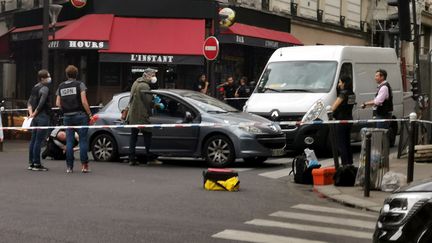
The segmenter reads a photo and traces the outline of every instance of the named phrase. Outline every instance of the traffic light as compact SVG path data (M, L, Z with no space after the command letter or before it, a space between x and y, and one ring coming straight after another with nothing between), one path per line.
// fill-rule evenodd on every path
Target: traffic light
M419 83L416 79L412 79L414 80L410 81L412 94L412 98L415 100L417 100L420 95Z
M389 15L389 21L395 24L396 27L391 28L389 31L392 34L399 34L400 38L400 40L410 41L412 40L411 35L411 27L410 8L409 10L410 4L410 0L387 0L388 5L390 6L394 6L398 8L398 13L393 15Z

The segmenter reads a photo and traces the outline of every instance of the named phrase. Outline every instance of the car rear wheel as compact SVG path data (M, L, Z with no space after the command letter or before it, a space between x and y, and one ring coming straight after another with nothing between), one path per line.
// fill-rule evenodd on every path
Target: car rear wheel
M244 162L252 164L258 164L256 165L264 163L268 158L266 157L257 156L253 157L243 158Z
M235 160L235 153L234 148L231 141L225 136L219 135L211 137L205 142L203 149L204 153L204 157L208 165L212 167L225 167L231 163Z
M115 140L111 135L107 134L98 134L92 141L91 145L91 149L94 160L99 161L107 162L108 161L114 161L117 157L117 145Z

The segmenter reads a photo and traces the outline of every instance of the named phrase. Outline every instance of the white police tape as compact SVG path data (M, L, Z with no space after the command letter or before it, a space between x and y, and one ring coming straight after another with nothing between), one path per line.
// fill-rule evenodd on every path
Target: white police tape
M297 121L284 121L277 123L280 125L287 125L292 126L307 125L328 124L365 124L370 123L391 122L405 122L410 120L408 119L369 119L367 120L329 120L331 121L316 120L307 122Z
M371 119L367 120L341 120L321 121L321 120L306 122L296 121L288 122L290 121L280 122L261 123L255 122L233 123L225 122L227 123L195 123L173 124L137 124L131 125L127 124L111 125L93 125L71 126L47 126L25 127L27 128L19 127L0 127L1 130L23 130L46 129L52 129L56 128L61 129L80 129L84 128L91 129L101 129L136 128L180 128L203 127L217 127L236 126L240 127L245 126L255 126L259 125L264 126L268 126L273 124L284 125L298 126L307 125L314 125L337 124L363 124L385 122L409 122L409 119ZM418 122L428 123L432 124L432 121L416 120Z

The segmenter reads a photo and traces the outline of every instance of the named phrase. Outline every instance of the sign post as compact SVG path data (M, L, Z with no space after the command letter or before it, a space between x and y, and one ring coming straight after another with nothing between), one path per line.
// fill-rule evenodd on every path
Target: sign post
M215 60L218 56L219 52L219 42L217 38L213 36L209 36L205 41L203 47L203 52L204 56L207 60L211 61Z
M219 42L217 38L213 36L209 36L205 41L203 47L203 54L207 61L207 76L210 80L211 94L214 97L216 97L216 82L214 72L214 64L213 60L214 60L218 57L219 51Z

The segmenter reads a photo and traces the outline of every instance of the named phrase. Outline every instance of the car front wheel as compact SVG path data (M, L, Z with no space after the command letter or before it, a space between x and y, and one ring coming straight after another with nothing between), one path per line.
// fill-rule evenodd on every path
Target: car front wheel
M117 157L117 147L116 143L114 139L111 135L107 134L98 134L92 141L91 146L91 150L94 160L99 161L107 162L110 161L114 161Z
M205 142L203 149L204 153L204 157L208 165L212 167L225 167L231 163L235 160L235 153L234 148L231 141L225 136L219 135L211 137Z

